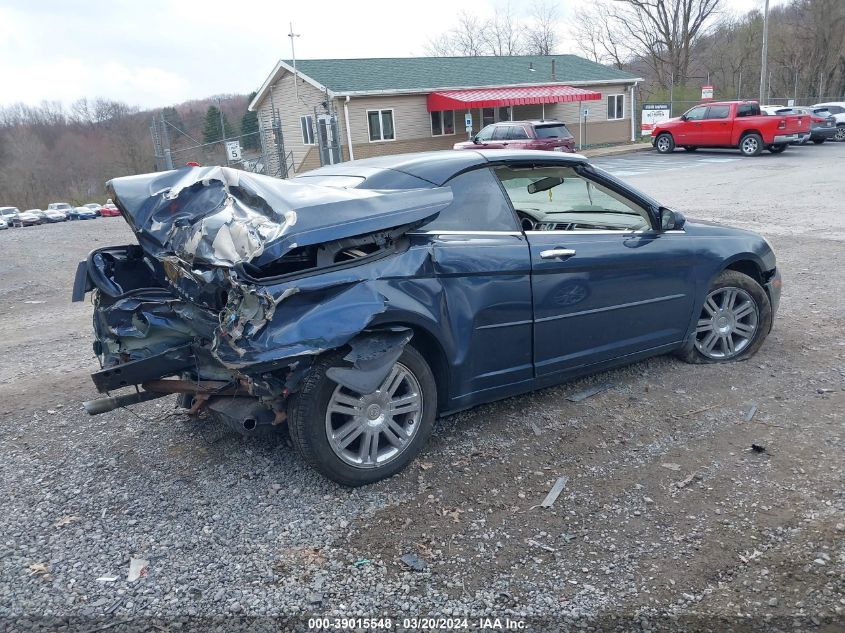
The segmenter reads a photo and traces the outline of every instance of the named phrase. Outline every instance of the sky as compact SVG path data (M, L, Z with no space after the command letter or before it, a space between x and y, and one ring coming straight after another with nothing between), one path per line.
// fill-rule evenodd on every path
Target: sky
M427 41L454 26L454 16L463 11L488 17L507 0L324 0L320 3L297 0L202 0L0 0L0 106L19 101L35 105L44 100L61 101L66 105L81 97L104 97L143 107L157 107L218 94L247 93L259 87L279 58L290 57L290 22L299 36L295 40L297 58L393 57L424 55ZM576 6L591 0L558 0L562 34ZM728 11L741 12L761 7L763 0L726 0ZM511 1L511 8L518 16L530 13L530 2ZM577 52L569 41L563 41L559 52ZM771 0L773 5L785 0Z

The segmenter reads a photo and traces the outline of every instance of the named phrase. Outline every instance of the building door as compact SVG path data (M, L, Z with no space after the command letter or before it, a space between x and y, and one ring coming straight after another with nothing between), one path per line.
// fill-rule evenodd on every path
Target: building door
M337 119L336 115L332 112L331 114L316 114L316 120L317 136L316 140L318 147L321 166L330 165L341 162L340 141L340 137Z

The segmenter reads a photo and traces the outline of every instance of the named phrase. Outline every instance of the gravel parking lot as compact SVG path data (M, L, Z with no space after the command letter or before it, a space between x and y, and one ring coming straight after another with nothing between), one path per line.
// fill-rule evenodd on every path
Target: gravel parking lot
M410 616L506 616L527 622L532 630L572 627L627 630L728 629L842 631L845 626L845 210L842 180L845 144L825 144L735 161L701 161L700 157L738 157L729 151L659 156L649 152L601 160L603 168L649 160L649 168L625 179L691 218L717 221L759 231L774 245L785 289L774 330L758 355L746 363L693 367L666 356L442 419L424 453L402 474L364 489L346 490L318 476L294 454L286 437L244 439L214 425L174 415L175 400L164 400L91 418L80 405L97 394L87 375L96 368L90 333L91 305L69 303L75 265L92 248L133 239L120 217L0 231L0 382L2 505L0 516L0 631L53 626L53 618L69 618L74 632L126 626L169 628L175 617L209 616L209 627L262 626L245 616L284 616L305 631L309 614L354 617ZM128 583L127 574L132 558L148 560L148 575ZM538 506L562 475L568 482L552 508ZM566 397L597 384L608 388L578 403ZM398 559L411 552L425 562L423 571L413 571Z

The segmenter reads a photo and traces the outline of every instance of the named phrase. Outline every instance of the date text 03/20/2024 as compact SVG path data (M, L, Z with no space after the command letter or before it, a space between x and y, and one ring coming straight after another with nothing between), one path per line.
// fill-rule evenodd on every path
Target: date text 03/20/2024
M487 617L477 618L404 618L400 619L384 618L312 618L308 620L308 629L313 630L347 630L354 629L391 630L395 628L399 630L511 630L516 631L527 629L526 621L508 618Z

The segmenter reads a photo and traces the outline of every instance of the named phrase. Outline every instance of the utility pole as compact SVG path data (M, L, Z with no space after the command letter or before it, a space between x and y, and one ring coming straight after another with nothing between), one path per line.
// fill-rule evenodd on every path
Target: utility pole
M760 105L764 105L764 98L766 94L767 64L768 34L768 26L769 0L765 0L764 14L762 52L759 100Z
M172 159L169 136L164 111L161 111L161 135L163 147L163 154L165 165L165 169L172 170L174 167Z
M298 87L296 67L296 60L295 53L294 38L299 37L299 34L294 33L292 23L293 22L289 23L290 29L288 35L291 39L291 52L294 75L294 79L295 97L297 101L299 101L298 92Z
M220 121L221 139L222 145L223 143L224 153L226 157L226 163L228 167L229 165L228 152L226 148L226 134L225 130L223 114L222 109L222 101L218 97L218 109Z

